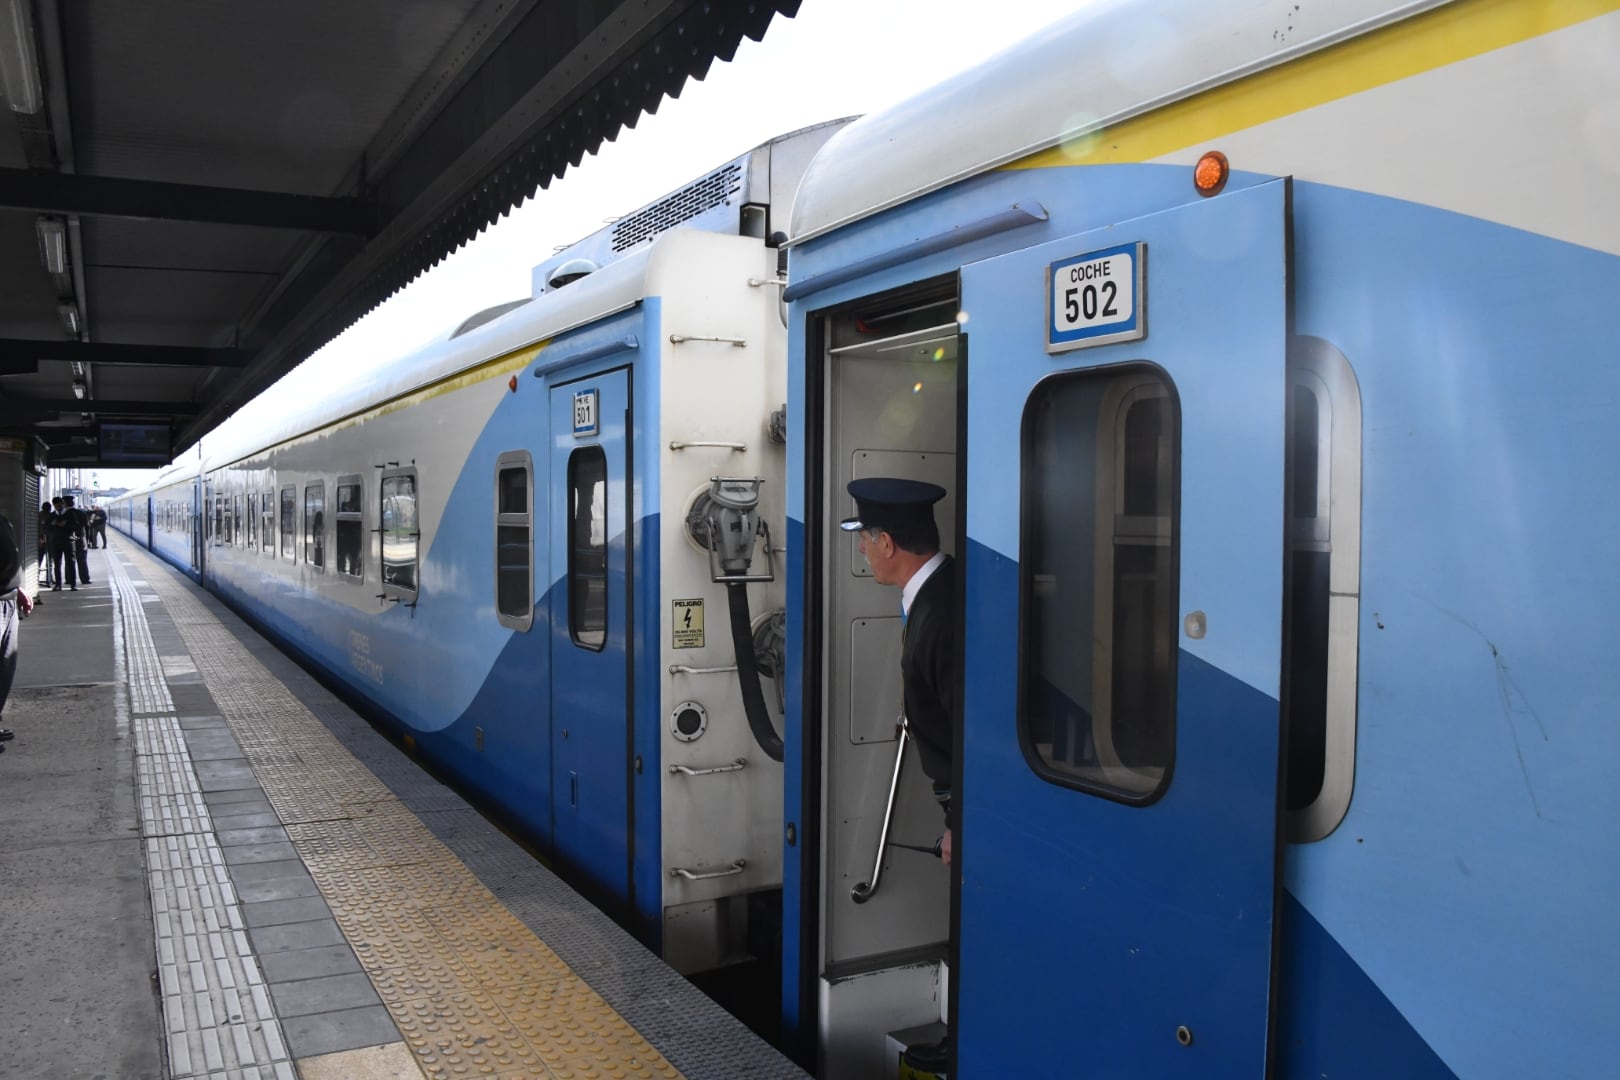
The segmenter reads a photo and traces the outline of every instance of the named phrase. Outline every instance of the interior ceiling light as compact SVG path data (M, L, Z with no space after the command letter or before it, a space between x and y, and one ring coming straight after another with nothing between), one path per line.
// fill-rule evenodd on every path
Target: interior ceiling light
M76 399L82 400L86 397L87 391L87 386L84 382L75 380L72 385L73 392Z
M77 337L79 329L79 313L76 305L72 303L63 303L58 305L58 313L64 327L69 335Z
M40 244L42 261L47 271L53 275L65 273L67 268L67 253L65 224L61 218L42 216L36 220L36 229Z
M0 0L0 88L13 112L32 114L40 112L41 94L29 0Z

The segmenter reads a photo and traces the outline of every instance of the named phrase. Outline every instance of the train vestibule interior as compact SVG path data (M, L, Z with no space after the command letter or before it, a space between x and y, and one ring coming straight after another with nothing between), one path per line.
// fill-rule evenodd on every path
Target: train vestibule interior
M820 667L821 843L818 993L820 1076L882 1076L907 1040L930 1041L944 1032L949 974L950 875L932 849L944 831L944 817L913 746L906 747L898 765L900 700L901 589L876 583L860 549L859 534L839 531L835 524L856 510L846 485L860 477L900 477L938 484L947 494L934 508L943 553L958 556L958 382L962 351L955 281L868 301L825 315L819 325L822 344L820 447L823 481L822 594Z

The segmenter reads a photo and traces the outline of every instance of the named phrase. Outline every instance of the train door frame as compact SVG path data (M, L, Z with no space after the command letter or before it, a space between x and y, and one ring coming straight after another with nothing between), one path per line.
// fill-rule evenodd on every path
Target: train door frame
M793 882L784 863L785 888L799 897L797 968L784 976L796 980L798 1055L825 1076L875 1073L888 1031L919 1027L952 1015L954 984L958 876L923 854L885 848L879 888L851 909L853 864L834 848L849 846L863 878L870 878L897 745L892 732L872 731L856 739L853 698L878 698L871 725L890 719L889 704L899 685L898 649L900 590L865 586L877 607L857 622L894 624L869 638L874 670L858 673L853 636L834 627L840 602L852 618L859 600L832 598L840 573L856 573L853 539L835 528L853 505L842 484L855 476L895 474L942 484L948 495L936 512L942 550L957 557L956 593L960 605L965 555L968 341L959 321L957 276L954 272L896 289L881 290L808 313L806 385L805 521L801 706L802 728L789 745L799 756L800 806L789 808L789 819L804 824ZM876 361L923 362L914 374L894 375L908 389L887 399L938 403L933 410L949 410L947 462L924 462L942 448L862 451L869 465L834 461L861 435L841 432L839 396L861 393L838 390L840 361ZM868 934L861 955L834 946L830 918L881 919L909 896L921 896L926 910L906 909L928 941L880 945ZM938 807L927 793L914 748L906 748L892 840L931 842L941 830ZM873 741L882 776L871 777L831 743L848 722L851 743ZM837 804L840 769L864 787L855 814ZM943 361L954 366L945 397L929 394L927 369ZM856 325L872 339L854 346L834 329ZM864 324L874 309L882 309L889 332ZM880 676L893 683L872 695L858 692ZM960 645L958 641L957 686L960 703ZM866 447L893 445L867 438ZM859 1032L848 1026L858 1013Z
M550 691L553 849L558 858L575 866L580 874L577 887L623 922L636 912L635 689L635 558L636 506L634 366L623 363L584 372L572 372L548 385L549 432L546 473L550 597L548 615L552 654ZM617 630L609 617L601 649L584 651L600 655L617 643L623 648L622 680L624 722L622 727L623 839L622 880L603 876L592 867L606 869L611 859L582 864L579 851L569 851L570 830L564 827L566 804L578 805L577 777L564 777L579 741L570 738L569 722L558 707L559 697L567 692L567 679L585 668L570 629L570 550L568 493L570 461L575 451L585 445L605 446L611 424L603 407L613 407L607 394L598 394L593 433L582 435L566 421L575 414L575 391L600 389L610 380L621 404L622 435L617 441L617 463L604 455L605 484L612 484L616 463L623 487L617 499L609 498L605 506L606 611L620 613ZM615 550L612 514L618 512L623 542ZM615 603L611 587L616 576L624 582L621 600ZM588 820L599 829L606 817L593 811Z
M203 475L199 475L192 485L192 497L193 509L191 534L192 550L191 569L200 581L205 577L207 539L212 486Z

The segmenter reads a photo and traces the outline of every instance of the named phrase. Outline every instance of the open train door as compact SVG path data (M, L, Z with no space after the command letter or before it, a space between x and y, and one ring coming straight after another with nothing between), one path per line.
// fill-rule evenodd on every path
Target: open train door
M1279 853L1278 810L1287 380L1289 183L1282 179L967 266L961 280L969 348L968 561L964 601L957 996L958 1073L960 1077L1035 1076L1257 1078L1269 1075Z

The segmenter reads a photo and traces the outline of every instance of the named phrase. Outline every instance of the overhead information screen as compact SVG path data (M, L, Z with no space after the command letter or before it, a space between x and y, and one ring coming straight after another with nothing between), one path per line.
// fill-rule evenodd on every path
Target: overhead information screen
M97 428L99 459L104 464L161 465L169 463L172 456L172 432L168 423L114 422L102 422Z

